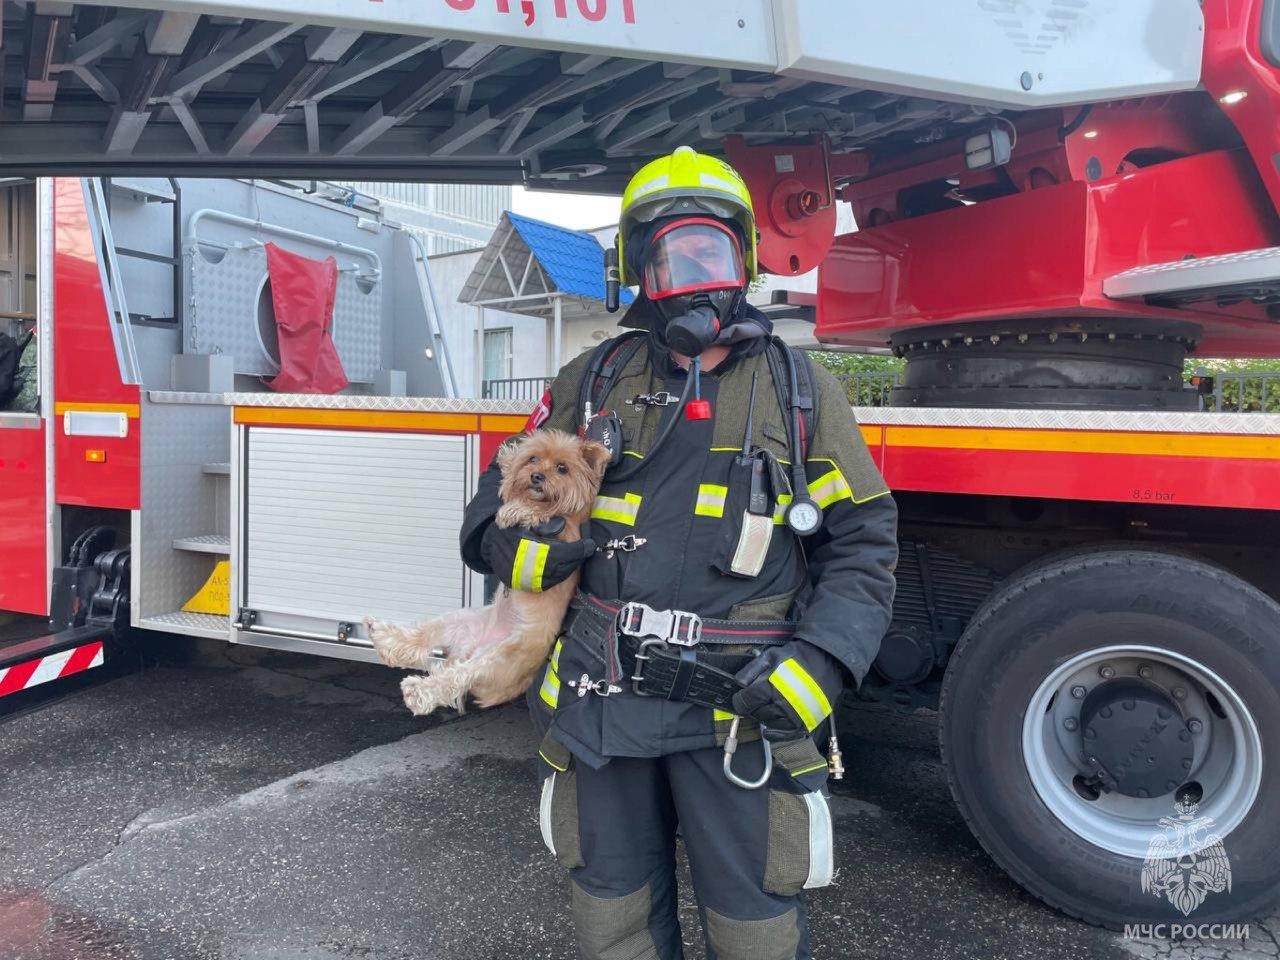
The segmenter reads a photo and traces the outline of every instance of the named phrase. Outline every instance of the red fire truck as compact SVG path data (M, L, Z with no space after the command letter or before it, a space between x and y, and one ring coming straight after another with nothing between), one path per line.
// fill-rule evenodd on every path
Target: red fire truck
M123 5L28 5L26 34L6 24L4 53L27 64L21 111L0 162L14 176L360 175L616 192L641 162L680 143L723 153L745 174L757 203L763 264L785 277L819 269L817 294L778 307L813 319L824 344L893 351L907 363L889 407L856 409L863 433L901 505L901 548L894 622L860 696L940 713L943 756L956 800L981 844L1021 885L1066 913L1108 925L1180 918L1148 864L1169 822L1193 824L1204 840L1173 880L1201 891L1196 919L1254 918L1275 905L1280 876L1280 415L1204 412L1182 372L1189 357L1280 357L1280 4L1270 0L989 0L850 5L840 0L576 0L248 0L225 0L211 16L192 3L140 0ZM339 236L338 348L354 386L331 396L272 393L262 237L305 247L325 232L245 213L247 237L207 233L175 213L168 258L147 247L175 306L140 319L121 307L119 277L100 186L63 178L36 185L33 297L43 367L39 412L0 416L1 607L53 615L60 629L40 652L67 658L50 668L29 648L6 658L0 691L95 662L104 630L122 625L368 660L362 615L411 620L479 599L482 588L458 561L454 535L476 475L498 442L523 423L521 403L450 399L416 257ZM141 211L172 210L172 194L141 182L129 195ZM837 202L851 204L859 230L835 236ZM351 210L344 230L390 229ZM488 268L518 276L529 264L500 261ZM413 303L421 321L397 321L398 307Z

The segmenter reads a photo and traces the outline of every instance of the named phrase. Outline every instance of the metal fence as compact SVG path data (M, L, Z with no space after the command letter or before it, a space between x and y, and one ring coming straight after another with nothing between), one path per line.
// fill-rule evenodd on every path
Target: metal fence
M844 386L846 395L853 406L872 407L882 407L891 405L891 390L901 383L901 371L865 371L836 374L835 378Z
M1201 370L1189 375L1200 377L1211 376L1213 380L1213 391L1201 396L1201 409L1214 412L1237 412L1241 413L1262 412L1275 413L1280 412L1280 372L1266 371L1242 371L1238 373L1210 372Z
M548 377L527 377L521 378L486 380L482 383L482 399L525 400L533 402L540 400L544 391L551 381Z

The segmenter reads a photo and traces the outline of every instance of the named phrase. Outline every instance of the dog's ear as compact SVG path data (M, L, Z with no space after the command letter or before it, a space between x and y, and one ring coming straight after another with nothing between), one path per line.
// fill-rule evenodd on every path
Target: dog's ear
M610 453L602 444L592 441L583 441L580 448L580 453L583 460L596 476L603 477L610 460Z
M523 437L512 439L502 444L497 450L495 460L501 472L506 474L517 458Z

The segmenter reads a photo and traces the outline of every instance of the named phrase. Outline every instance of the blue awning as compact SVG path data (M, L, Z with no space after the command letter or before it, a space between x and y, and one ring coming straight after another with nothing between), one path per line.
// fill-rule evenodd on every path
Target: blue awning
M459 301L532 316L546 317L554 300L559 299L570 314L594 314L602 311L605 297L604 270L604 248L592 234L562 227L506 211L459 295ZM620 298L624 307L635 299L630 290L623 289Z

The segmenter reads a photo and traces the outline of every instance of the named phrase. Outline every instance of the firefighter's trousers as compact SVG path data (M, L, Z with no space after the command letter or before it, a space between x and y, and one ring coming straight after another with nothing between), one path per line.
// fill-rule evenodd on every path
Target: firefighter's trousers
M581 956L587 960L676 960L683 957L675 881L675 847L677 827L686 849L709 960L791 960L810 957L803 888L826 885L831 880L831 819L823 791L805 788L778 764L771 784L752 791L730 784L723 775L723 750L713 747L649 758L613 758L599 770L548 749L544 741L544 775L541 812L542 836L562 864L570 869L573 915ZM762 745L757 741L740 746L733 768L752 780L764 769ZM806 741L808 757L817 753Z

